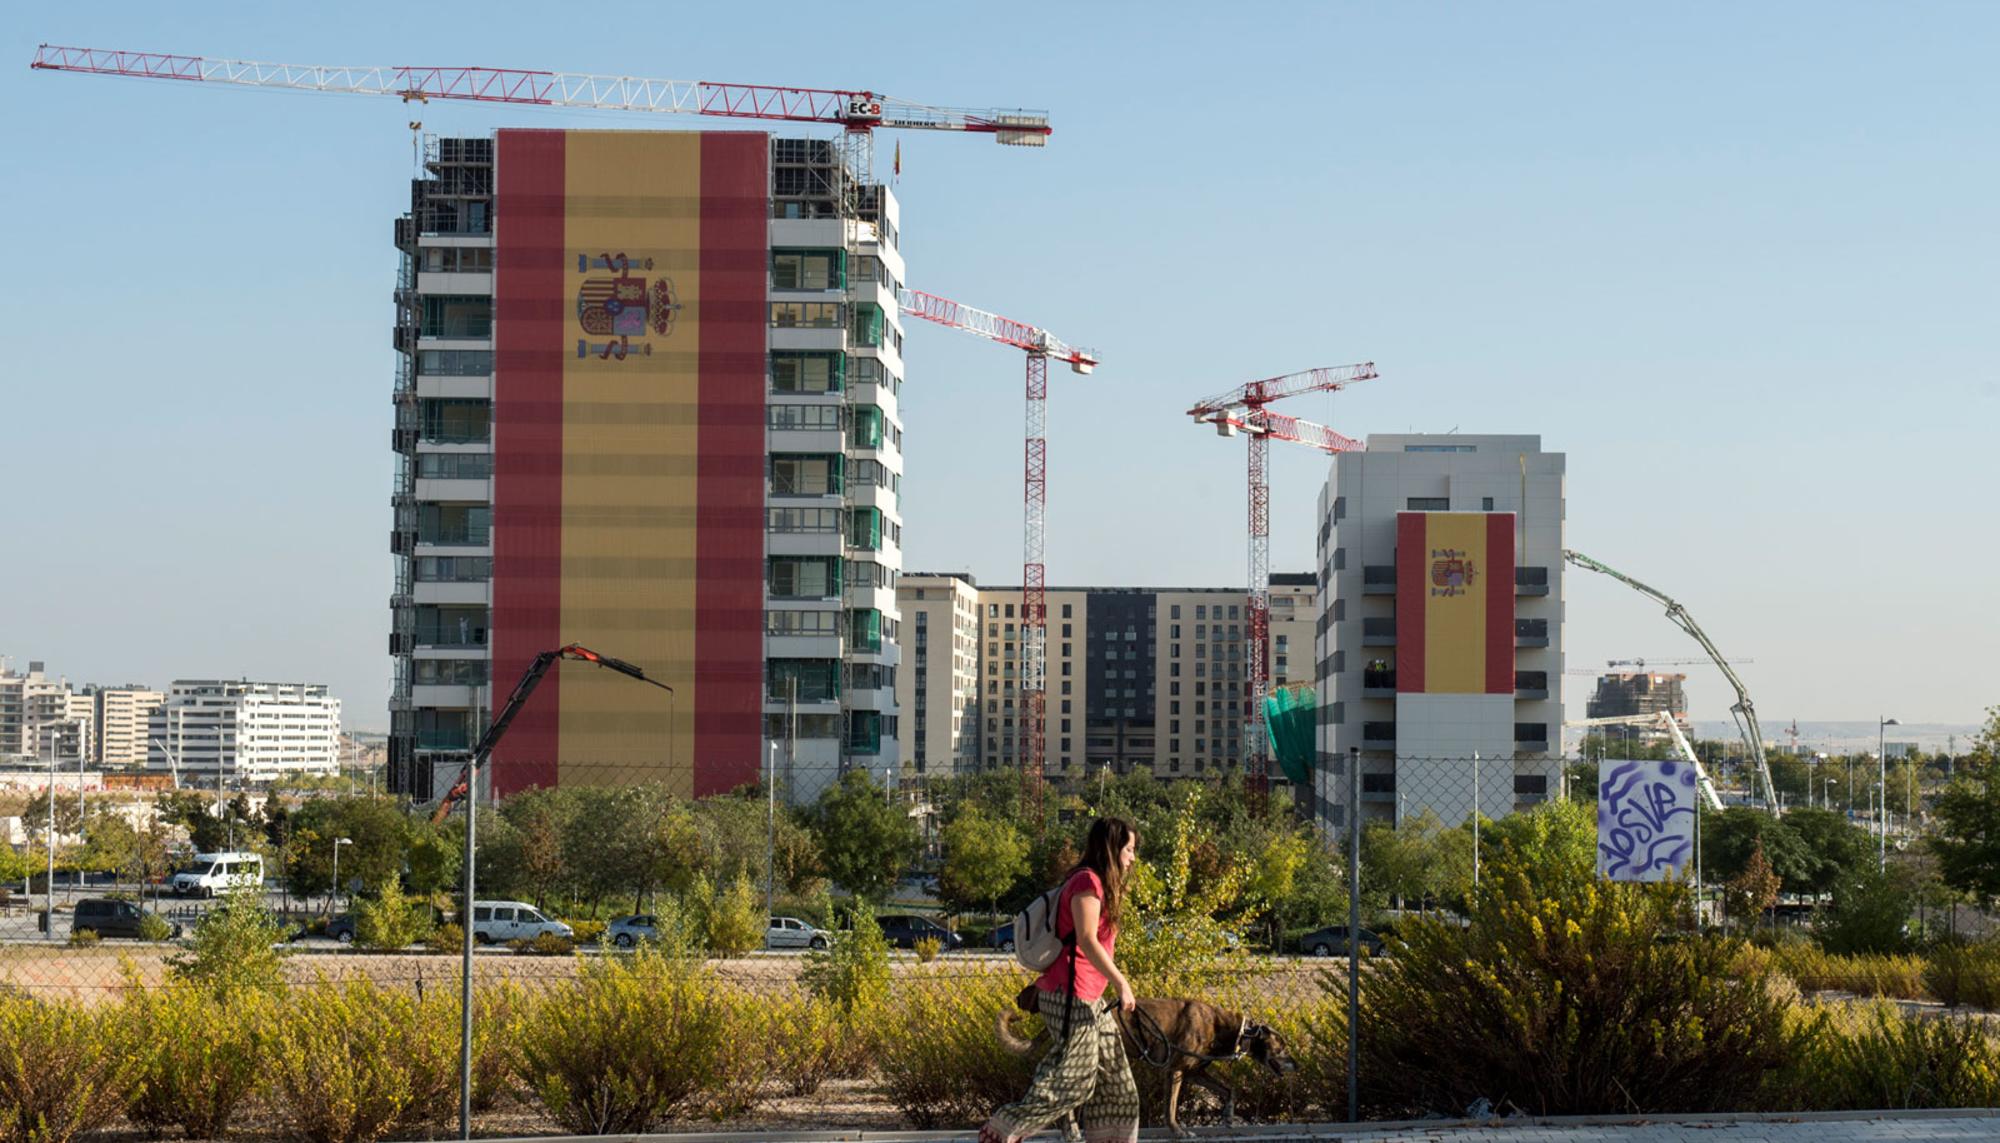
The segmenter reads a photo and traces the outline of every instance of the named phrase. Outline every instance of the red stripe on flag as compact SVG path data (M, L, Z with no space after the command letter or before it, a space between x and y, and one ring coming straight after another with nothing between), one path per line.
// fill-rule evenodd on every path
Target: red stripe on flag
M1486 580L1485 619L1485 691L1490 694L1512 694L1514 690L1515 516L1511 513L1495 513L1487 516L1485 546Z
M694 796L722 793L759 779L762 750L765 366L769 138L762 133L704 133L701 153L700 358L695 646L699 675L694 723Z
M496 201L493 540L493 607L490 623L492 693L506 695L537 653L560 646L563 419L563 346L567 328L562 269L565 231L565 133L555 130L500 130L498 144ZM511 726L491 768L493 792L503 795L536 785L556 785L559 742L560 676L552 670Z
M1428 594L1428 549L1427 520L1423 513L1398 513L1396 557L1397 577L1396 608L1396 688L1398 693L1422 693L1425 689L1425 623Z

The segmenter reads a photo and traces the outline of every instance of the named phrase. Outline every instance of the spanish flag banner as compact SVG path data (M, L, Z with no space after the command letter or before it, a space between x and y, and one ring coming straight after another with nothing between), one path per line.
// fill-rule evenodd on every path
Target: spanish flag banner
M1397 519L1396 688L1399 694L1511 694L1514 690L1514 645L1515 515L1506 513L1401 512Z
M682 795L714 793L756 780L760 768L768 159L768 137L760 133L501 130L496 153L492 680L495 696L503 696L536 653L574 642L632 662L675 689L673 699L612 673L569 668L551 674L514 724L491 769L497 794L537 785L660 783Z

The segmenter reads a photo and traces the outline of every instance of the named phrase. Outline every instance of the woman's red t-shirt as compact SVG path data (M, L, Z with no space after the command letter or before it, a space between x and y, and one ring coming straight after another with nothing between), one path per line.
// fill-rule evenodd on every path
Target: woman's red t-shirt
M1080 894L1094 896L1103 902L1104 888L1101 879L1094 870L1082 869L1071 875L1064 885L1058 899L1057 936L1067 939L1074 930L1073 899ZM1108 980L1078 947L1075 953L1076 977L1076 998L1086 1002L1096 1001L1108 987ZM1071 957L1069 949L1065 948L1064 952L1035 982L1037 988L1058 993L1068 988ZM1098 937L1108 956L1114 953L1117 935L1116 926L1100 914Z

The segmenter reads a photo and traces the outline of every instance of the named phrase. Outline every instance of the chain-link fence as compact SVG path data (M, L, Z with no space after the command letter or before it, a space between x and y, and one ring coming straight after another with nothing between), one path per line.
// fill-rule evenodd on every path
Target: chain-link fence
M178 1003L245 1044L292 1044L293 1063L243 1080L236 1123L301 1133L297 1093L330 1084L341 1057L315 1053L320 1041L352 1043L378 1068L399 1069L402 1104L376 1110L396 1133L481 1133L636 1130L697 1118L748 1127L966 1125L1019 1092L1036 1058L1009 1051L994 1025L1034 976L1012 958L1010 915L1075 864L1096 816L1124 816L1139 828L1141 861L1131 883L1116 954L1141 996L1195 999L1272 1030L1292 1071L1250 1060L1216 1064L1251 1117L1307 1119L1465 1110L1464 1086L1409 1087L1412 988L1473 1006L1464 1026L1528 1036L1536 996L1423 975L1452 960L1522 973L1508 988L1558 987L1547 947L1507 945L1515 917L1539 917L1552 928L1592 914L1565 893L1596 881L1598 764L1544 757L1450 758L1356 754L1325 768L1313 788L1280 784L1260 798L1233 775L1207 784L1103 773L1039 788L1012 771L900 778L893 768L777 760L739 789L694 796L697 766L570 765L502 757L445 816L358 784L245 792L129 791L57 796L51 884L47 795L17 798L17 850L0 924L0 979L28 1010L73 1013L134 1067L157 1066ZM692 1077L616 1122L578 1118L591 1099L644 1072ZM145 1127L150 1112L137 1097L106 1112ZM1216 1116L1220 1107L1190 1093L1183 1122ZM1524 1026L1481 1024L1514 1003ZM1723 1086L1740 1107L1777 1098ZM460 1036L467 993L472 997L469 1051ZM1038 1020L1020 1013L1014 1031L1031 1039ZM1232 1056L1237 1043L1189 1049Z

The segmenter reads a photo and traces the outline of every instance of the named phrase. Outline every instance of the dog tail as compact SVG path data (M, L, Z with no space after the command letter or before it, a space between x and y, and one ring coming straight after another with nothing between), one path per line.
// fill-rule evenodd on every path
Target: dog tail
M1025 1056L1032 1053L1034 1046L1032 1041L1020 1037L1013 1029L1011 1012L1003 1008L996 1014L996 1036L1003 1048L1012 1054ZM1029 984L1016 998L1015 1007L1025 1012L1033 1012L1038 1009L1034 1001L1035 986Z
M1033 1050L1033 1043L1029 1040L1021 1038L1012 1028L1012 1013L1006 1009L1002 1009L997 1012L995 1028L997 1039L1003 1048L1011 1054L1023 1056L1031 1054Z

